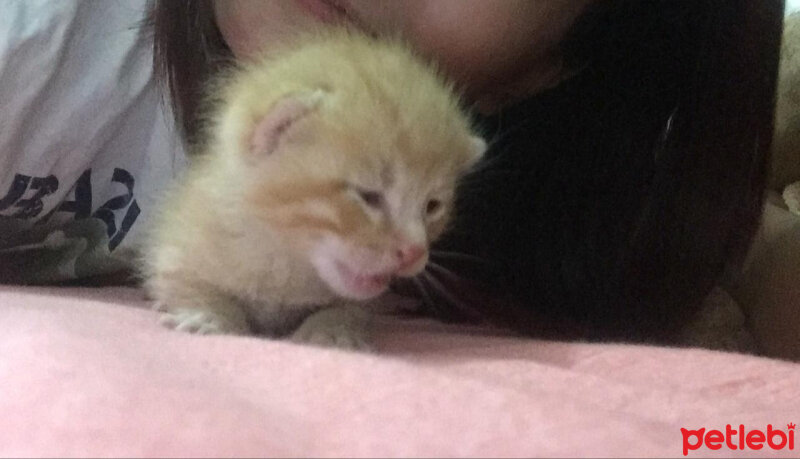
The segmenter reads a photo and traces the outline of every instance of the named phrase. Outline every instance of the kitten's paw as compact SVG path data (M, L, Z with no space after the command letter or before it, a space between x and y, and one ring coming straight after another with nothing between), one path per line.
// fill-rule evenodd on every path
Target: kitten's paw
M372 347L369 342L366 321L361 317L352 315L350 311L332 308L315 313L306 319L303 323L291 336L291 341L325 347L333 347L352 350L371 351Z
M179 331L205 335L212 334L239 333L242 331L232 326L228 322L218 315L207 311L192 309L176 309L172 310L168 310L162 314L159 320L160 324L169 328Z
M412 314L420 312L423 306L422 301L416 298L405 296L391 292L387 292L380 296L364 303L364 307L377 314L388 315L393 315Z
M302 326L292 334L291 340L298 343L309 344L322 347L332 347L353 350L370 351L371 347L366 338L345 328L326 328Z
M337 327L325 328L314 326L307 326L303 325L291 335L291 340L298 343L308 344L323 347L333 347L342 349L368 351L372 349L366 338L358 333L354 333L345 327Z

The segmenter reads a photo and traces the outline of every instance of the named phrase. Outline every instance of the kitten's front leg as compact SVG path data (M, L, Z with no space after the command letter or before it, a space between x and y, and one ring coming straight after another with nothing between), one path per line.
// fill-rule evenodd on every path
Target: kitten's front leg
M201 334L247 334L252 333L244 311L237 299L218 291L213 286L194 284L190 285L180 282L162 282L157 288L151 289L156 301L155 308L163 313L158 322L167 327L180 331Z
M357 350L371 350L369 335L370 313L364 308L357 305L338 305L324 308L310 315L291 336L292 341L327 347L333 347Z

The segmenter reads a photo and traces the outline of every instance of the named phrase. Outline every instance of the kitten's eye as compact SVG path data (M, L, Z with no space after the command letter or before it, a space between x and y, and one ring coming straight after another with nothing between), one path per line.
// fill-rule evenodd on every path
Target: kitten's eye
M430 200L429 200L426 206L426 213L427 215L431 215L438 211L440 209L442 205L441 201L434 199Z
M380 208L383 203L383 197L381 193L376 191L357 189L358 196L370 207L375 208Z

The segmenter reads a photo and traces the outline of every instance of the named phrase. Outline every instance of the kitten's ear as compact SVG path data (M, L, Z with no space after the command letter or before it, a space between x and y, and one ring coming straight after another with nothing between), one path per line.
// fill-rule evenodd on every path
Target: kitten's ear
M259 120L252 132L249 145L251 154L255 156L264 156L272 154L279 146L281 139L294 124L316 109L324 98L326 93L322 90L316 90L308 93L287 95L276 102L266 115Z
M470 136L470 152L469 166L471 166L478 162L484 155L488 148L486 141L482 138L477 136Z

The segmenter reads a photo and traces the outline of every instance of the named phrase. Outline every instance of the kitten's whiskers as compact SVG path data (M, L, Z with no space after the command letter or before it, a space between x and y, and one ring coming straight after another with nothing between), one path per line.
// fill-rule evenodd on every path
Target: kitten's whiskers
M410 278L414 284L419 291L425 303L431 307L438 309L432 298L426 289L419 277Z
M449 304L453 306L464 316L469 319L474 319L480 316L464 302L453 295L449 291L444 285L429 272L422 272L421 274L424 278Z

